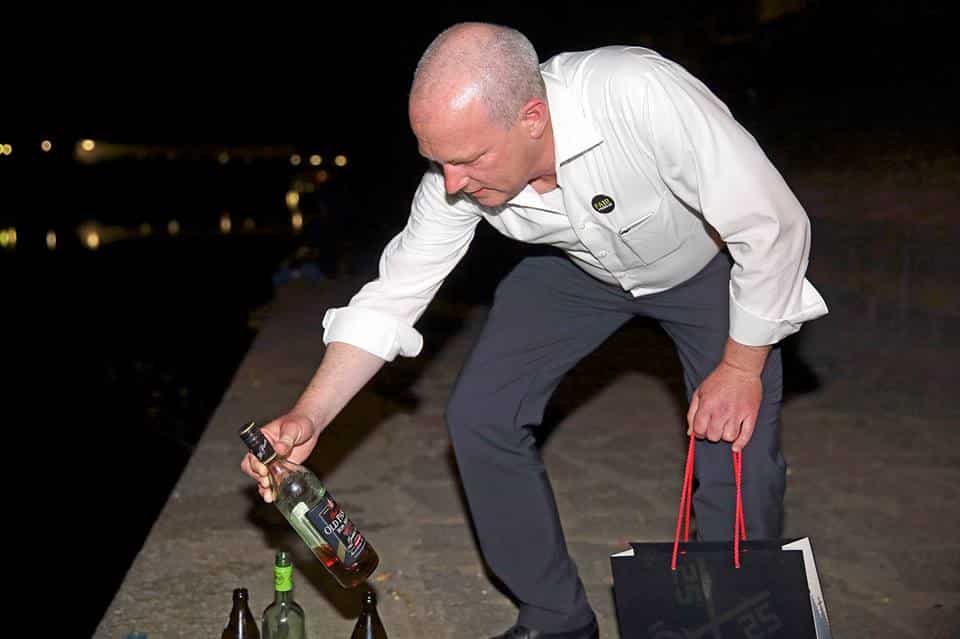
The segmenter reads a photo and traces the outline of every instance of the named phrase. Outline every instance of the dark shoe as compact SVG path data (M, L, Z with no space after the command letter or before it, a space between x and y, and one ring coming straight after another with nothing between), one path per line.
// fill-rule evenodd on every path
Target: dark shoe
M502 634L491 639L598 639L599 635L595 618L591 623L579 629L565 632L553 633L542 632L519 625L514 626Z

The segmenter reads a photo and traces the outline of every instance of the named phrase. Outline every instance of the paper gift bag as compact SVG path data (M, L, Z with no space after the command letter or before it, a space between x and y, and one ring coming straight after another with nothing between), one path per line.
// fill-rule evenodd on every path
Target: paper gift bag
M691 439L674 543L630 543L631 549L611 556L615 602L621 637L625 639L758 639L765 638L832 639L810 539L745 541L741 492L741 464L739 454L734 455L734 472L737 484L737 501L734 542L688 542L694 443ZM685 541L679 541L682 527Z

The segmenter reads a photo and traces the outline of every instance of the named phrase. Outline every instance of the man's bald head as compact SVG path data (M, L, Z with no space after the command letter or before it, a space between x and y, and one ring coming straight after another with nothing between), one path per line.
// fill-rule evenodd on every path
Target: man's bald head
M491 121L506 129L510 128L517 120L521 107L531 99L545 99L546 94L536 51L528 39L520 32L503 26L483 23L461 23L448 28L436 37L423 54L416 69L410 97L411 110L426 118L433 109L460 110L478 98L485 107Z

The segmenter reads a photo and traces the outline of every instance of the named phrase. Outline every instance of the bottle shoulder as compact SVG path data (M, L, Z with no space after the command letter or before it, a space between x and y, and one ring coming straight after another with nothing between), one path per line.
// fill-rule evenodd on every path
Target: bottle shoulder
M299 502L305 502L311 507L325 496L326 490L315 474L303 466L292 465L289 469L285 467L274 475L278 491L277 501L292 504Z
M296 612L303 613L303 609L296 601L291 598L286 598L288 599L275 600L265 607L263 613L265 616L269 611L292 610Z

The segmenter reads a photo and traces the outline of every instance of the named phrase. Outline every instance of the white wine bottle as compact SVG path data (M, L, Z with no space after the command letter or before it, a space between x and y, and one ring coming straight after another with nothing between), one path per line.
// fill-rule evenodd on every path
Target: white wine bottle
M265 608L262 617L262 626L261 639L306 639L305 616L303 609L294 601L293 594L292 565L289 554L281 550L276 555L274 568L275 592L275 600Z
M371 543L366 539L315 475L304 467L279 456L254 422L249 422L240 431L240 436L253 455L267 467L272 488L276 498L274 503L301 538L342 587L352 588L364 583L379 563L379 558Z

